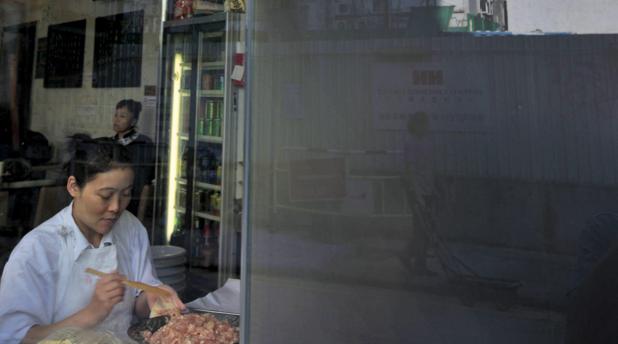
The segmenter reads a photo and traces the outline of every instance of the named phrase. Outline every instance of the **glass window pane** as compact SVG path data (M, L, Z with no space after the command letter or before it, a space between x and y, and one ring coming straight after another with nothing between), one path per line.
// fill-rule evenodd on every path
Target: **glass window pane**
M374 1L296 2L262 0L253 2L249 15L250 164L247 228L245 343L563 343L565 338L590 337L614 326L605 319L616 309L605 301L613 292L612 263L617 224L615 131L616 25L608 28L587 19L589 12L578 4L578 13L539 11L539 17L522 15L525 6L539 5L506 2L390 1L378 4ZM618 6L607 3L607 13L616 13Z

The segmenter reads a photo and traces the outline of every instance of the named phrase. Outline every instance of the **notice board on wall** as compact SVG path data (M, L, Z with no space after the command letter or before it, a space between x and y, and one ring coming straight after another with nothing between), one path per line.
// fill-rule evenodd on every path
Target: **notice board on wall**
M141 83L142 50L144 14L143 10L96 18L95 25L95 43L92 86L96 88L123 87L139 87Z
M82 79L84 56L85 39L86 19L76 21L52 25L48 25L47 46L47 59L45 65L44 87L49 88L64 88L81 87L82 83Z

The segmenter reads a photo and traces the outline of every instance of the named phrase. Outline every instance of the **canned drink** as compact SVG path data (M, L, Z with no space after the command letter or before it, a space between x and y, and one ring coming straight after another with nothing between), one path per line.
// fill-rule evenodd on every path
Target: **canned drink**
M215 134L214 129L213 131L215 108L215 102L213 101L209 101L208 104L207 109L208 107L207 118L208 121L206 133L209 136L214 136Z
M217 115L213 118L212 123L213 123L212 126L213 136L221 137L221 129L220 125L221 121L220 117Z
M197 129L196 127L197 135L203 135L204 133L203 128L204 130L204 118L202 114L200 114L198 118Z
M222 136L222 132L223 128L222 129L223 124L224 106L223 102L219 102L218 113L218 118L219 122L218 129L218 136Z
M224 74L221 74L219 77L219 90L222 90L224 87L224 83L225 79L224 78Z

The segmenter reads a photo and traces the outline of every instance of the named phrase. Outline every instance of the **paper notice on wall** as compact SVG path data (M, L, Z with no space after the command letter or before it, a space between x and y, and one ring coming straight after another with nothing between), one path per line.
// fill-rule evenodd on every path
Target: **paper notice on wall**
M86 117L90 118L95 117L97 113L95 105L81 105L76 107L77 114L81 117Z
M423 111L429 115L431 131L485 132L490 109L487 73L482 70L482 59L474 57L447 56L440 59L434 58L429 62L399 63L378 63L373 66L372 99L375 129L392 130L404 130L409 116Z
M157 96L144 96L142 104L142 113L140 117L140 121L139 125L140 127L140 131L154 140L156 132L156 114Z
M231 76L231 79L237 81L241 81L243 80L244 72L244 66L239 65L235 65L237 66L234 66Z

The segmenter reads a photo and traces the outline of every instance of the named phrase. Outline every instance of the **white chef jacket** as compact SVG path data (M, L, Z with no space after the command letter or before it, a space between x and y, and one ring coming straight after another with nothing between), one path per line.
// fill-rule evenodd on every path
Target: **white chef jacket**
M72 216L72 204L71 204L24 236L13 251L5 267L0 283L0 343L19 343L33 325L47 325L63 320L59 318L55 304L63 300L57 300L56 295L63 295L62 290L67 288L68 279L58 277L65 276L84 250L94 249L78 228ZM146 230L137 218L128 211L124 211L111 230L102 240L100 248L111 244L116 246L119 266L127 267L126 278L154 285L162 284L157 278L152 266L149 243Z

